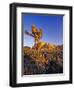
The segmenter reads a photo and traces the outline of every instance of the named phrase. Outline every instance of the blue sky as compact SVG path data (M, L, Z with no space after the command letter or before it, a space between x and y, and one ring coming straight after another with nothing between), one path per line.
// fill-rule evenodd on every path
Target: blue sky
M31 27L34 23L38 29L41 28L43 29L43 36L41 40L45 42L52 43L58 45L64 44L63 43L63 16L61 15L47 15L33 14L22 14L22 20L23 32L26 30L29 32L31 32ZM24 34L24 32L23 34L23 45L26 46L33 46L34 42L34 38Z

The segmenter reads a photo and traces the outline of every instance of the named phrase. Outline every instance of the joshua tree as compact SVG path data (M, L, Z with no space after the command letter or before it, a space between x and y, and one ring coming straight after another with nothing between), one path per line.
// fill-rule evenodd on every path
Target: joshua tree
M35 44L39 42L43 34L43 33L42 29L39 29L39 31L35 25L32 25L32 32L31 33L26 31L25 30L25 34L29 35L30 36L34 37L35 43Z

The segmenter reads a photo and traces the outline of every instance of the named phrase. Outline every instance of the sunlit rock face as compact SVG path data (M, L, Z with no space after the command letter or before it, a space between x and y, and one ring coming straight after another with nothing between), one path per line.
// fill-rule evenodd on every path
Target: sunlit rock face
M23 50L24 62L23 60L24 66L24 71L23 69L24 75L41 74L50 74L59 73L63 73L63 45L57 45L56 47L56 45L43 42L38 42L40 43L35 44L32 48L27 46L24 46Z

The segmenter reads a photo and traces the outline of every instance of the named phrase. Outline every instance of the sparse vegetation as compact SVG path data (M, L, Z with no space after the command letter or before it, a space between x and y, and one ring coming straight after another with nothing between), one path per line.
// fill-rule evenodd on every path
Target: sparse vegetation
M36 45L31 48L26 46L24 47L23 48L23 52L24 54L23 53L24 57L24 70L23 71L24 75L40 74L50 74L59 73L63 73L63 45L58 46L54 45L46 44L39 49L41 50L37 50Z

